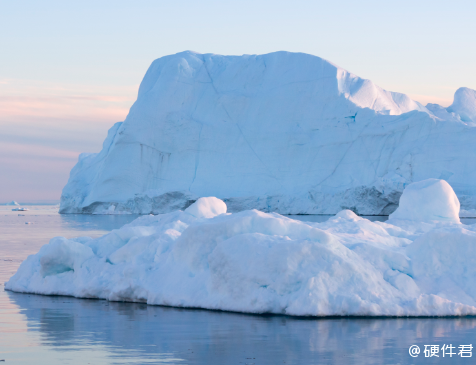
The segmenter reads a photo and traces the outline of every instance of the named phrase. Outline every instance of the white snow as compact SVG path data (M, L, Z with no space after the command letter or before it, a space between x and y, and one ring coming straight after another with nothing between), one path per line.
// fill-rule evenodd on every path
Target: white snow
M218 215L223 214L227 212L227 208L225 203L219 199L212 197L208 197L206 198L200 198L193 204L186 209L185 208L185 212L190 214L197 218L212 218Z
M185 209L200 197L215 196L225 201L230 212L255 208L267 212L273 211L285 214L334 214L346 208L361 214L388 214L394 211L405 185L430 178L444 179L452 185L465 210L476 209L476 170L467 168L476 159L476 129L472 122L476 105L473 90L458 89L451 110L432 104L427 108L405 95L387 91L318 57L300 53L279 52L263 55L226 56L183 52L160 58L152 63L140 86L138 97L125 121L112 126L99 154L82 154L63 191L61 202L61 213L119 214L124 213L164 213Z
M460 211L460 204L458 198L449 184L445 180L432 179L429 179L413 183L406 187L400 199L399 206L396 211L389 216L390 219L400 219L424 222L432 222L436 221L460 223L459 213Z
M462 87L456 91L453 104L447 109L449 112L453 112L459 115L462 121L467 122L472 122L476 123L476 91L468 88Z
M451 316L476 315L476 225L464 226L458 222L459 205L450 186L443 181L433 179L406 186L400 207L388 222L371 222L358 216L350 210L344 210L324 223L300 222L278 214L252 210L229 214L223 201L212 197L202 198L186 210L154 216L142 216L131 223L100 238L54 238L35 255L29 256L6 285L6 289L20 292L67 295L85 298L100 298L116 301L134 301L160 305L203 308L255 313L276 313L317 316L344 315L395 316ZM403 216L404 212L410 212L413 216Z

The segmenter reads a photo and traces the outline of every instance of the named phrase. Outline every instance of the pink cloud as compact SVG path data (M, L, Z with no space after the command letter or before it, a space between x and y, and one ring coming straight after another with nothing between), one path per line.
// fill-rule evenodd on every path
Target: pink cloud
M28 158L31 159L41 159L50 158L72 160L76 161L79 154L78 152L39 145L2 142L0 145L0 159L4 161L8 160L12 161L15 160Z
M137 94L137 86L121 87L105 87L86 85L66 85L35 81L11 79L7 80L0 80L0 117L4 120L21 120L27 117L84 120L105 121L109 122L113 121L124 120Z
M0 202L4 202L12 200L28 201L43 200L59 200L62 189L66 183L71 169L77 161L78 153L66 150L57 149L38 145L18 144L1 142L0 145L0 165L3 171L0 175L0 185L2 188L0 191Z
M14 199L22 201L32 200L59 199L63 187L66 183L72 167L76 164L79 152L98 152L109 128L115 122L124 120L137 95L138 86L111 87L94 85L73 85L29 80L5 79L0 81L0 127L2 131L0 146L0 165L2 173L0 175L0 201L8 201Z

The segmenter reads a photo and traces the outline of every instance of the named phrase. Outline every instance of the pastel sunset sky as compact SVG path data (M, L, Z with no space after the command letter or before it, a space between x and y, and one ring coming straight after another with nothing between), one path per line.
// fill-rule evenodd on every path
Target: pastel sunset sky
M80 152L98 152L109 128L116 122L124 120L136 97L140 82L151 62L162 56L187 50L205 53L232 54L261 54L281 50L310 53L324 58L388 90L402 92L425 104L429 102L450 106L455 90L462 86L476 89L476 20L476 2L468 0L408 0L394 1L376 0L294 1L264 0L219 1L215 0L191 1L186 0L164 1L92 1L26 0L0 2L0 203L16 200L23 203L57 201Z

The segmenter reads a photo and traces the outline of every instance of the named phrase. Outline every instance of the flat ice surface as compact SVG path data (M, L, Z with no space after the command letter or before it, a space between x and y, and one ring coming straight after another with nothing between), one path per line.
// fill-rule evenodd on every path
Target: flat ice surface
M217 365L253 362L257 365L295 364L332 364L341 365L364 364L427 364L432 362L423 355L424 345L433 344L474 345L476 319L471 317L443 318L358 318L306 319L282 316L260 316L214 311L180 309L140 304L78 299L69 297L32 295L3 291L0 286L0 359L6 359L6 363L46 365L123 364L201 364ZM68 215L34 215L29 218L34 224L25 226L23 217L0 213L0 284L4 282L16 271L22 260L34 253L53 236L64 236L68 238L84 235L98 237L131 221L134 216ZM408 348L416 343L423 350L418 358L410 359ZM331 217L319 216L296 216L300 219L325 221ZM457 356L456 360L442 359L441 363L471 363Z
M123 227L97 239L83 237L72 239L57 237L23 262L18 271L6 284L7 289L19 292L66 295L85 298L99 298L115 301L132 301L180 307L192 307L254 313L272 313L305 316L455 316L476 315L476 225L463 226L458 219L459 204L452 189L445 181L433 179L409 185L402 195L402 203L388 222L371 222L346 209L323 223L301 222L273 213L266 213L255 210L229 214L223 202L216 198L201 198L186 210L155 216L144 216ZM417 211L414 216L405 217L404 212Z
M434 104L425 107L403 94L387 91L319 57L297 53L279 52L263 55L226 56L183 52L153 61L140 86L138 97L125 121L112 126L99 154L81 154L62 193L61 212L68 213L122 214L127 213L155 214L183 210L199 197L215 196L225 201L230 212L253 209L284 214L335 214L344 209L352 210L360 215L373 214L388 215L394 211L404 187L413 182L431 178L444 179L452 185L468 217L476 207L476 170L471 168L476 158L474 143L476 139L476 91L465 88L458 89L450 109Z

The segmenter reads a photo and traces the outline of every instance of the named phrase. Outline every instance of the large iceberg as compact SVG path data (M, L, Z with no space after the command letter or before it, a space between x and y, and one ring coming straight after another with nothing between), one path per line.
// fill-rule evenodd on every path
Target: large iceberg
M140 86L138 97L125 121L111 127L100 154L81 154L62 193L60 213L164 213L186 208L200 197L215 196L223 200L232 212L250 209L287 214L334 214L346 208L360 214L389 214L395 210L404 187L413 182L434 178L446 180L452 185L467 216L476 209L476 171L473 167L476 156L476 91L465 88L457 90L453 104L447 109L432 103L425 107L402 94L387 91L318 57L299 53L278 52L264 55L225 56L185 52L158 59L152 63Z
M213 197L199 199L185 210L154 216L143 216L123 227L97 239L83 237L72 239L57 237L23 262L17 272L5 285L6 289L19 292L106 299L113 301L130 301L169 306L203 308L255 313L273 313L308 316L453 316L476 315L476 225L463 226L458 219L459 202L448 183L436 178L408 185L402 194L400 206L386 222L371 222L346 209L324 223L301 222L278 214L251 210L230 214L224 202Z

